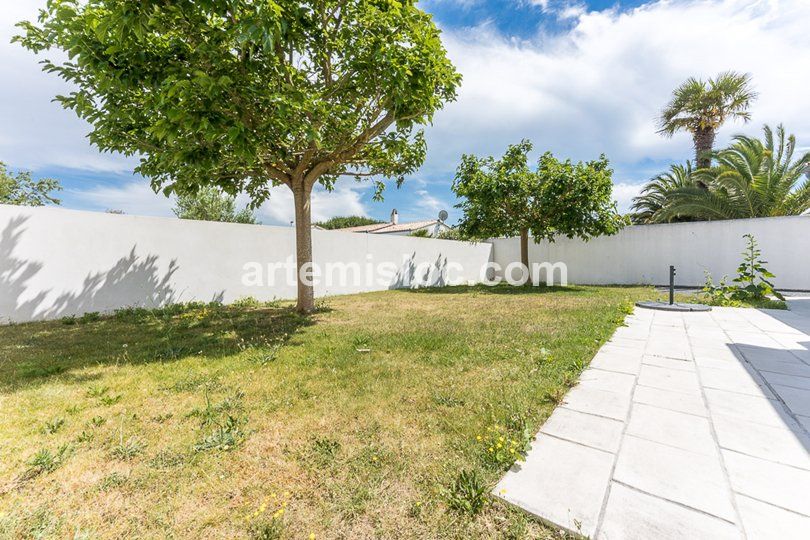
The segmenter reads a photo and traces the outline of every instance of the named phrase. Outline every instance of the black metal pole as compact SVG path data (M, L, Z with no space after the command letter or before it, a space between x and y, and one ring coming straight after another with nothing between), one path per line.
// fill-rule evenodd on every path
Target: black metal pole
M672 265L670 265L669 270L670 277L669 296L669 304L672 305L674 304L674 292L675 284L674 286L675 271L675 267Z

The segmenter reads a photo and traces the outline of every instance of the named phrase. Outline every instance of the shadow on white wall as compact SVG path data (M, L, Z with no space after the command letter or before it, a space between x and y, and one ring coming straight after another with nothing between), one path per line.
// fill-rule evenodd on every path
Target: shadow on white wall
M105 271L89 273L78 291L63 292L53 299L48 299L52 290L41 290L33 297L26 297L27 283L43 269L43 263L21 260L15 256L15 249L25 231L26 217L17 217L10 220L0 235L0 313L13 314L11 318L18 321L59 318L63 316L96 311L104 311L123 306L136 306L155 307L176 301L176 294L170 283L172 277L179 267L173 259L164 274L159 273L158 257L154 255L139 256L134 245L128 255L119 259L112 267Z

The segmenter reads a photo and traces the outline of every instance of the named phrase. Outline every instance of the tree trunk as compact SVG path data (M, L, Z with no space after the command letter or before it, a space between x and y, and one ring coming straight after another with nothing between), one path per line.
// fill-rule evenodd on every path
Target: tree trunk
M293 194L294 196L295 216L296 250L297 304L295 309L300 313L308 314L315 310L314 296L314 287L311 282L307 283L301 278L302 274L301 270L304 265L312 262L311 196L311 189L306 187L303 181L294 182Z
M715 131L711 128L705 128L703 129L699 129L694 133L693 137L696 155L695 160L697 168L708 168L711 164L711 158L710 154L712 150L715 137Z
M521 264L529 271L528 278L527 282L531 280L531 273L529 269L529 259L528 250L529 234L527 229L521 229L520 234L520 248Z

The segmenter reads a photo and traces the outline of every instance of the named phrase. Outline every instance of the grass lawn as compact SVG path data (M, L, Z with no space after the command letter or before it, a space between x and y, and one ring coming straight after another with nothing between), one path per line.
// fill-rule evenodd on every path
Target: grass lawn
M112 317L93 317L0 327L0 538L10 538L381 538L560 537L559 533L530 520L516 510L489 500L475 516L469 511L495 483L636 300L653 297L652 289L611 287L495 288L460 287L429 291L391 291L330 298L320 312L308 318L297 316L287 305L183 306L155 311L125 310Z

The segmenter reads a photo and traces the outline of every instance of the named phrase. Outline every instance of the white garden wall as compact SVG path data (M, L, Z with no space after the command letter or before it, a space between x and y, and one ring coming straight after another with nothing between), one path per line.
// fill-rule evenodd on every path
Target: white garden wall
M155 306L167 303L193 300L230 302L242 296L252 296L259 299L295 298L295 285L286 283L279 269L275 286L267 285L267 274L263 287L243 283L246 262L258 262L266 269L268 263L282 263L294 254L294 232L292 228L205 222L76 211L50 207L36 208L0 205L0 321L23 321L58 317L94 311L106 311L126 306ZM480 270L491 258L491 245L398 236L388 236L313 230L314 262L322 266L335 262L354 263L361 275L359 282L316 286L316 295L331 295L401 287L443 284L441 269L448 264L460 263L464 271L455 271L450 277L468 282L477 282ZM392 269L390 277L383 280L367 279L368 263L387 262Z
M669 283L668 267L673 264L677 271L676 284L682 286L701 286L704 282L704 270L711 272L716 282L725 274L734 277L745 245L744 234L751 233L757 240L768 269L776 275L775 283L778 288L790 290L810 290L810 216L785 217L638 226L627 227L617 235L592 239L588 242L561 238L553 242L529 243L530 262L564 262L568 267L568 282L580 284L645 284L664 285ZM510 262L520 260L518 238L494 239L494 261L504 266Z

